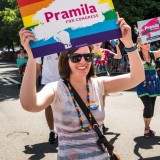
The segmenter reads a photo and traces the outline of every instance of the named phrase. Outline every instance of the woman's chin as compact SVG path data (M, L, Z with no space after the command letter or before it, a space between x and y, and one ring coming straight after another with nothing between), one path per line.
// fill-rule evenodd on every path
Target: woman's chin
M87 76L88 72L87 70L78 70L77 73L77 75L82 76Z

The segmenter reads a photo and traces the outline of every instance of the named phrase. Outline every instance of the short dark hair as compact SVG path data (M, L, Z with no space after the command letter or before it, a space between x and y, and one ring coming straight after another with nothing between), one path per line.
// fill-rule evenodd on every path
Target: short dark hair
M71 70L70 69L68 61L69 57L68 59L68 54L72 54L79 48L77 48L72 50L61 52L60 51L58 65L60 77L64 80L69 79L70 77ZM95 71L93 62L92 61L91 66L89 72L87 76L87 79L91 79L90 78L95 76ZM88 46L90 50L90 54L92 50L92 47L90 46Z

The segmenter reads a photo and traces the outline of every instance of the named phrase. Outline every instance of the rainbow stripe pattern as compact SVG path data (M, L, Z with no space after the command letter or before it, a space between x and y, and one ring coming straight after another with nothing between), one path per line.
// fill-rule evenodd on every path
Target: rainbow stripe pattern
M92 44L99 42L119 38L121 37L121 32L119 27L116 23L117 18L115 12L114 6L113 5L112 0L69 0L65 0L65 2L61 0L18 0L19 7L24 25L27 29L32 30L36 38L36 42L31 41L30 43L33 54L35 58L59 52L66 50L72 49L87 45Z

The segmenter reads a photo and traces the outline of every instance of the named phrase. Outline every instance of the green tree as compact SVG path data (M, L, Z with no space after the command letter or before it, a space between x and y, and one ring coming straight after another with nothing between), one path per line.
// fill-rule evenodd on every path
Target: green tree
M124 18L129 25L133 28L134 25L137 25L137 22L143 20L152 18L160 16L160 1L158 0L151 0L153 1L147 0L113 0L114 5L116 10L119 12L120 16ZM135 35L133 33L133 39L136 39Z
M16 0L1 0L0 7L0 46L1 48L5 46L7 46L8 49L12 48L14 52L14 44L19 44L19 37L18 32L22 26L23 25L22 22L20 14L18 7L17 2Z
M147 0L113 0L116 9L120 14L121 16L125 18L126 21L130 24L136 24L137 22L138 21L152 18L160 16L160 1L158 0L151 0L153 1Z

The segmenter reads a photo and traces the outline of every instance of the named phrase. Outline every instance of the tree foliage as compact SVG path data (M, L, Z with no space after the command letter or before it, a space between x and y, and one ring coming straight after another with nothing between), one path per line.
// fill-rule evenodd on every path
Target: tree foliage
M113 0L114 5L116 10L119 12L120 16L124 18L128 24L132 27L132 31L133 31L133 27L135 24L136 26L138 21L144 20L156 17L160 17L160 1L158 0L151 0L153 1L147 0ZM137 36L133 33L133 40L136 41Z
M0 7L0 47L6 46L7 44L8 48L14 47L13 46L13 44L19 44L19 37L18 32L23 25L18 7L17 0L1 0ZM160 1L158 0L113 0L113 1L115 8L119 13L121 17L123 17L132 28L134 24L137 24L137 21L143 20L151 18L160 16Z
M136 22L138 21L152 18L160 16L160 1L158 0L151 0L153 1L147 0L113 0L116 10L118 11L121 17L124 17L128 24L129 23L131 25L138 23Z
M12 48L14 51L14 44L19 43L19 37L18 32L19 30L22 26L22 22L20 14L18 7L17 2L16 0L2 0L2 2L0 4L0 47L8 46L6 47L8 48Z

